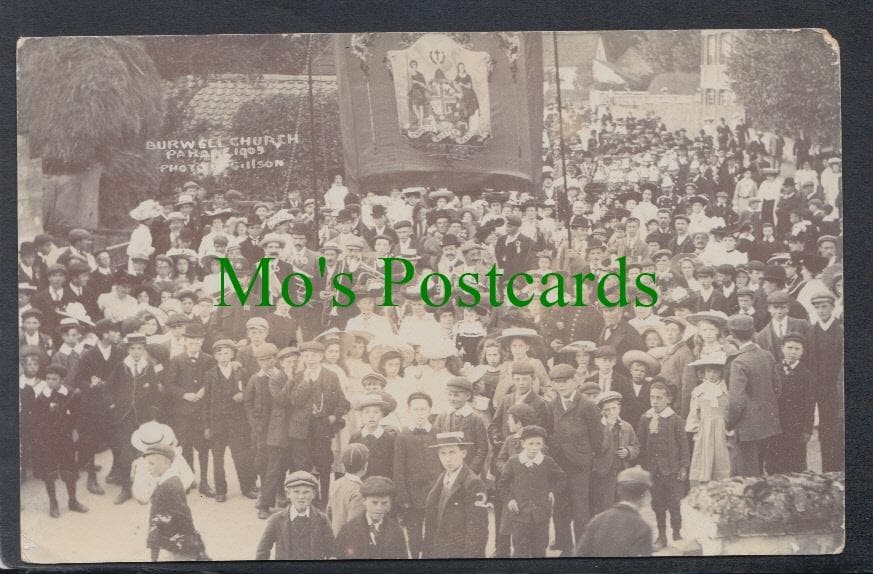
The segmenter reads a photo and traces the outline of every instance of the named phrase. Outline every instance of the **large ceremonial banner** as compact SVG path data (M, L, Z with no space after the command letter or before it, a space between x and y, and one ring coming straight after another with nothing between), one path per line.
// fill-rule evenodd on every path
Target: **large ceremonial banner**
M337 76L346 172L350 186L361 191L385 191L392 186L423 185L446 187L461 192L476 192L484 188L522 189L538 183L542 121L542 60L539 34L503 32L499 33L376 33L341 35L336 40Z

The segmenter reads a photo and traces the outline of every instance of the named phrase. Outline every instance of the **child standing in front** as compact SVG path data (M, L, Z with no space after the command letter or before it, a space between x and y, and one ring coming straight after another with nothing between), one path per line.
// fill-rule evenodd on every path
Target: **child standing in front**
M666 514L669 510L674 542L681 539L681 529L680 500L689 467L689 454L684 420L670 408L673 397L670 388L665 384L659 381L652 384L650 390L650 403L653 407L643 415L640 421L637 434L640 442L640 465L652 474L652 508L655 514L658 534L654 549L658 550L666 546Z
M731 467L725 418L728 408L728 392L724 379L725 353L715 353L691 362L689 366L695 368L701 381L692 391L688 416L685 427L686 432L695 434L689 477L692 486L702 482L725 479L731 477Z
M592 514L598 514L611 506L615 502L618 473L633 465L640 452L639 442L632 425L621 418L622 395L615 391L607 391L599 396L596 402L600 410L604 427L604 450L595 456L591 482L591 499Z
M560 486L565 477L565 473L551 457L542 453L547 432L541 427L533 425L522 428L520 435L522 452L508 461L501 474L498 485L501 500L507 500L504 514L511 522L511 537L514 550L513 557L528 558L544 558L548 544L549 528L554 500L554 493Z

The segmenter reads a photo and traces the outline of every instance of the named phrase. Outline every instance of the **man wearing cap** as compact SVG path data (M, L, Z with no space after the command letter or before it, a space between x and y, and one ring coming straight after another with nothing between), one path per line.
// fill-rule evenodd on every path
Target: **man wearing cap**
M636 466L620 472L617 477L617 497L619 501L611 508L595 516L586 527L576 548L576 555L584 557L621 557L650 556L652 552L652 529L641 515L641 511L649 506L651 498L650 491L652 483L650 473Z
M336 543L338 558L359 559L408 559L409 553L403 531L395 519L389 515L392 508L392 498L396 492L394 482L389 478L381 476L371 476L363 480L360 489L360 493L363 500L364 511L343 526L338 534Z
M789 310L792 300L784 290L771 291L767 296L767 308L770 318L769 323L755 335L754 341L759 346L773 355L777 363L781 363L783 357L781 351L783 338L790 333L797 333L805 337L808 333L810 325L807 321L789 316ZM765 273L765 283L767 277Z
M39 258L35 244L29 241L23 241L20 245L19 249L18 268L18 279L19 283L29 283L34 289L34 291L43 287L47 281L45 263Z
M484 558L488 534L488 502L485 484L464 462L470 442L465 439L462 431L437 433L435 443L429 448L436 449L444 471L437 477L427 497L424 523L423 558Z
M835 296L830 291L821 290L811 295L810 300L815 310L815 321L809 333L808 351L809 363L815 376L816 383L813 389L813 396L817 404L819 415L819 435L823 472L840 471L845 469L844 454L844 368L843 364L844 344L844 332L843 321L835 316L834 309Z
M803 472L807 470L807 444L813 431L815 403L813 392L817 384L812 371L802 360L807 344L806 336L798 333L788 333L783 337L780 352L782 359L779 365L781 372L781 389L778 401L781 432L773 441L768 451L766 469L768 474L795 472Z
M434 423L434 427L437 433L450 432L462 432L466 441L470 443L465 463L475 474L482 475L489 448L488 435L485 419L470 404L473 394L473 385L466 377L452 377L446 384L446 390L450 407L447 412L438 413Z
M113 372L124 359L126 352L119 346L120 338L120 328L118 324L103 318L94 326L98 340L95 346L87 349L83 352L74 375L74 387L81 392L80 405L81 409L77 425L79 435L78 450L78 459L80 467L84 467L88 473L87 488L92 494L103 495L103 490L97 481L94 459L100 445L110 442L109 395L106 386Z
M779 376L776 362L771 353L758 346L754 341L754 321L750 316L737 314L728 318L727 327L738 348L730 363L728 376L729 402L726 424L727 429L736 431L738 444L734 474L741 476L762 476L763 450L769 439L780 433L780 427L776 397L778 392Z
M535 267L535 242L521 233L521 219L517 216L511 215L506 218L506 234L498 239L494 247L497 266L502 270L507 279L516 273L525 272Z
M68 236L69 246L62 250L57 257L57 263L66 266L69 262L71 258L78 258L83 260L88 266L89 270L96 270L96 263L94 257L90 252L92 241L92 237L91 233L84 229L77 229L69 230Z
M558 364L548 373L557 395L550 404L554 428L549 440L550 454L567 475L566 486L555 493L555 544L567 557L573 553L574 543L570 528L571 521L578 538L590 517L589 488L594 456L603 449L603 428L600 415L594 403L585 399L576 387L575 369L566 364Z
M117 482L121 487L121 491L115 500L115 504L121 504L132 497L131 488L131 465L136 455L130 442L131 434L143 423L153 420L163 420L163 367L151 358L146 351L146 337L138 333L130 333L125 338L126 356L114 369L107 382L110 403L108 411L111 419L113 466L117 468Z
M171 446L164 444L156 444L148 448L142 455L146 460L150 474L157 479L157 485L151 497L149 524L147 543L153 563L160 560L178 561L208 560L202 538L194 526L190 509L187 504L185 490L181 480L171 467L176 454L175 449Z
M61 317L58 312L71 302L69 295L65 288L67 277L67 271L65 267L59 264L54 264L47 267L48 286L44 289L37 292L31 299L32 306L40 310L43 314L42 326L45 333L54 333L59 324ZM59 344L59 338L55 337L54 342Z
M206 334L204 327L198 322L189 322L185 327L184 333L186 352L171 359L167 370L165 388L173 421L172 425L178 437L183 454L190 467L194 469L193 449L197 449L199 462L199 493L214 498L215 494L208 482L209 445L204 433L206 381L208 371L216 366L215 360L209 355L201 351Z
M236 348L234 341L227 339L221 339L212 344L212 350L216 363L205 371L204 422L204 436L210 443L213 458L216 502L226 501L227 489L224 465L226 448L230 449L242 494L247 498L256 499L255 485L257 477L253 463L251 441L251 428L247 420L244 402L244 392L247 379L241 365L232 363Z
M255 560L269 560L273 552L273 560L323 560L336 556L336 546L330 523L327 517L312 504L318 491L318 480L309 472L301 470L289 474L284 481L285 492L290 502L288 509L277 512L270 517L256 550Z

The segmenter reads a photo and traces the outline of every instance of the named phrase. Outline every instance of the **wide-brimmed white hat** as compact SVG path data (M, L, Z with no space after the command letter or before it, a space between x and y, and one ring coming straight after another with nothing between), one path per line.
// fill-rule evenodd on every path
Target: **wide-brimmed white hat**
M727 356L725 352L717 352L702 356L698 359L690 363L689 366L697 367L706 366L724 366L727 360Z
M139 451L144 452L150 447L160 444L175 446L177 442L176 436L170 426L154 421L150 421L143 424L132 433L130 440L132 445Z
M148 199L143 201L136 207L129 212L131 218L137 221L143 221L162 215L162 207L158 202L152 199Z

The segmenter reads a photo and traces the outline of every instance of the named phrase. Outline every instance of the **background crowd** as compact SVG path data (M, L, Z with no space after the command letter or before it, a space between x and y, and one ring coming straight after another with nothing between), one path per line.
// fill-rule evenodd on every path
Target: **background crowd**
M105 495L101 481L117 485L116 504L158 493L138 459L138 451L167 457L185 488L222 503L230 496L224 461L229 448L241 494L252 499L267 528L257 556L284 558L371 557L482 557L490 535L498 556L543 556L550 542L565 555L638 554L639 544L607 549L596 531L605 527L600 512L637 511L648 495L657 522L656 548L667 544L667 513L674 541L682 536L679 502L691 485L732 476L804 471L809 438L817 430L823 472L843 470L842 191L841 158L818 156L796 141L792 158L740 121L710 120L696 134L669 130L655 117L588 117L587 141L564 152L549 122L541 188L462 195L446 189L398 188L358 196L339 177L318 197L291 190L281 202L259 202L257 190L206 189L192 180L169 201L145 200L128 214L136 224L125 247L96 252L90 231L73 228L63 238L41 234L20 244L19 283L22 479L44 479L52 516L60 516L55 477L66 483L70 511L88 512L77 491L80 473L90 497ZM428 307L414 285L390 308L378 307L384 268L379 258L392 255L412 260L422 276L431 269L452 277L497 266L505 273L608 273L626 257L629 293L638 273L656 273L657 305L609 308L591 299L566 307L526 306ZM261 257L271 257L276 286L293 270L314 276L316 297L306 307L239 305L216 307L223 256L246 284ZM330 306L332 276L353 272L358 300L349 308ZM153 526L148 545L180 556L203 551L174 543L164 527ZM94 455L112 450L112 468L100 469ZM535 282L518 291L536 296L544 287ZM398 528L393 536L383 535L380 524ZM316 272L320 256L326 257L326 273ZM156 452L159 442L179 449ZM327 523L296 522L297 515ZM190 512L180 528L191 530Z

